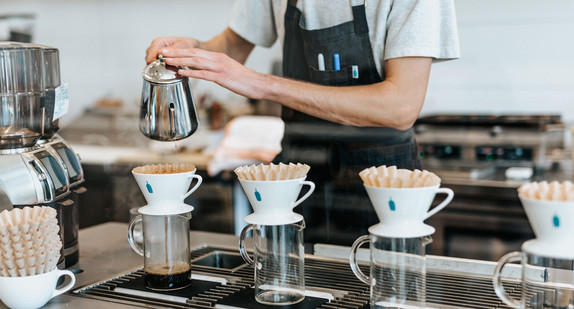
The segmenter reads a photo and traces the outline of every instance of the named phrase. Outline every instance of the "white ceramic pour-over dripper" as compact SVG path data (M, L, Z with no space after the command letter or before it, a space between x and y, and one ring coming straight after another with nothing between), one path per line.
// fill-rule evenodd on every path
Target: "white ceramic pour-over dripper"
M522 246L523 250L540 256L559 258L574 258L574 248L572 244L574 241L574 201L562 201L540 200L525 197L519 195L520 200L526 213L527 217L535 235L536 239L525 242Z
M440 188L438 185L434 186L406 188L389 188L369 186L365 185L365 188L377 215L381 222L369 228L370 234L386 237L397 237L406 238L427 236L431 235L436 231L433 227L426 224L423 221L440 211L449 204L454 195L453 190L446 188ZM429 211L432 203L437 193L448 194L444 201Z
M184 203L184 199L196 190L202 182L202 177L195 174L196 170L179 173L151 174L132 172L148 204L138 210L140 214L151 215L167 215L178 214L192 211L193 207ZM194 178L198 181L192 188L188 190Z
M269 225L279 225L295 223L302 220L303 216L294 212L293 209L311 195L315 188L315 184L310 181L305 181L306 177L297 179L285 180L257 181L239 179L241 185L252 206L254 213L245 217L244 221L250 224ZM307 193L297 200L298 196L304 184L310 187Z

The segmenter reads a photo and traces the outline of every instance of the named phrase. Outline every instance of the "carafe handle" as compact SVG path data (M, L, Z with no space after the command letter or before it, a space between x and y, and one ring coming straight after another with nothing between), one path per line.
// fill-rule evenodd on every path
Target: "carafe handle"
M254 267L254 262L247 252L245 246L245 241L247 234L249 230L253 230L253 225L248 225L243 228L240 235L239 246L239 248L240 254L246 263L247 263L251 266Z
M182 200L186 198L194 192L199 186L202 182L202 178L200 175L194 174L192 175L190 175L189 178L194 178L198 180L198 181L195 186L191 187L193 188L188 191L188 192L183 195L183 199Z
M494 275L492 281L496 295L506 304L514 308L525 308L522 303L512 298L505 290L503 285L501 281L501 272L503 268L507 263L512 262L522 262L523 258L522 252L517 251L511 252L503 256L498 262L494 271Z
M134 231L136 224L142 221L142 215L138 215L132 219L128 227L128 241L132 249L141 256L144 256L144 251L137 243L134 238Z
M370 285L370 278L363 273L358 266L356 257L357 251L364 243L370 242L370 235L364 235L360 237L352 244L351 251L349 258L349 262L352 270L356 277L366 284Z

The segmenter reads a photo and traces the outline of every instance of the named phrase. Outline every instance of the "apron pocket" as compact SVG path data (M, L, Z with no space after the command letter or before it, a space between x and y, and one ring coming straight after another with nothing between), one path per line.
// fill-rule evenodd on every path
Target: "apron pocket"
M342 70L329 70L321 71L311 66L308 67L309 71L310 81L323 85L342 86L359 85L359 79L353 78L352 66L347 66L340 69Z

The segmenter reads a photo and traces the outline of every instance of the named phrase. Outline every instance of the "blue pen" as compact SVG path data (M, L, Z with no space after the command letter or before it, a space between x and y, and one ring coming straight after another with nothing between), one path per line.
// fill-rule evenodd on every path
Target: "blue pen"
M340 70L340 60L338 52L337 54L336 52L333 56L334 66L334 70Z

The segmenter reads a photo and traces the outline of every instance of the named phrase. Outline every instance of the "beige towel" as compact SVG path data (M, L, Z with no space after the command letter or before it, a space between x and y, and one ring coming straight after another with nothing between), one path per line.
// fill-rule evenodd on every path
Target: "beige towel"
M208 165L208 173L213 176L226 169L234 169L240 166L263 163L270 163L281 151L281 143L284 133L284 123L279 117L267 116L239 116L230 121L226 126L225 131L225 135L217 147L213 158Z

